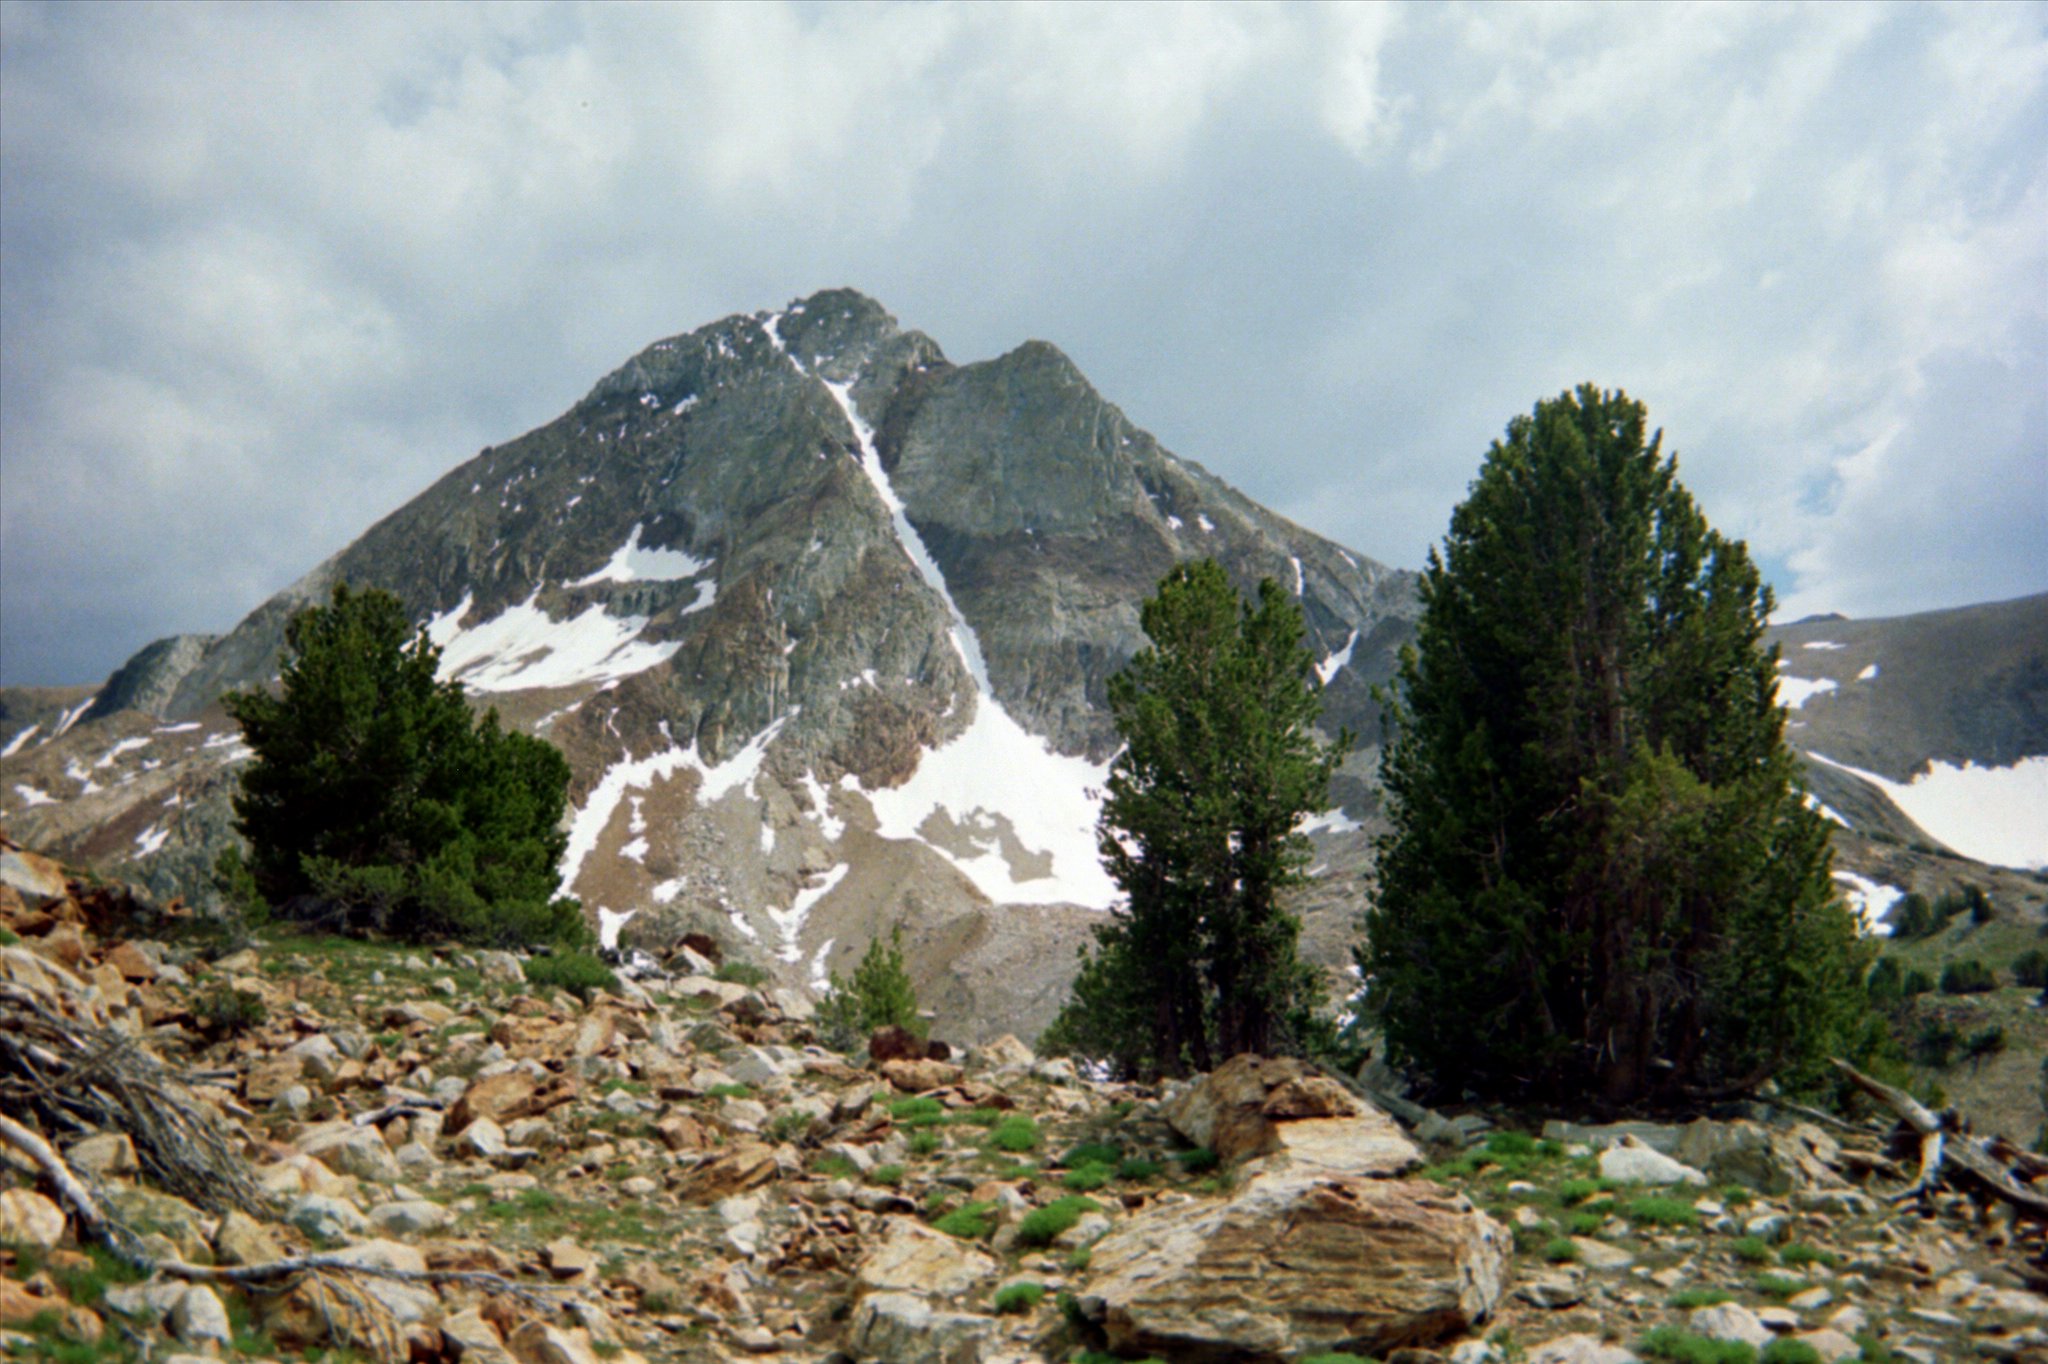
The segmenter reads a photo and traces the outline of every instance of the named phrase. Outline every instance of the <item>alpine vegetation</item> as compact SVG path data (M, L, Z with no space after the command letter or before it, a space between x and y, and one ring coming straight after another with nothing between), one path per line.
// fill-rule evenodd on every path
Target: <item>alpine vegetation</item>
M224 698L255 755L234 801L237 829L250 845L246 871L227 853L223 880L253 879L253 892L284 913L337 931L420 940L449 938L507 946L557 942L579 945L587 936L577 901L555 896L569 769L560 753L544 741L501 728L495 711L473 718L459 682L436 680L441 654L422 631L414 633L396 596L377 589L355 592L343 581L325 606L308 606L290 619L279 691L252 688Z
M1098 929L1068 1003L1046 1035L1045 1046L1103 1060L1123 1074L1147 1076L1205 1071L1241 1051L1269 1055L1298 1050L1321 994L1311 969L1297 957L1298 922L1278 903L1281 890L1300 881L1309 846L1297 825L1326 804L1330 778L1350 736L1325 744L1312 728L1322 708L1298 605L1271 579L1261 582L1255 602L1242 602L1222 566L1204 559L1174 568L1142 608L1142 626L1151 644L1108 682L1108 702L1125 745L1112 764L1100 825L1101 856L1127 903Z
M1855 924L1831 885L1828 823L1807 805L1774 690L1777 650L1761 644L1772 600L1744 546L1711 530L1647 428L1643 404L1587 384L1515 418L1495 444L1424 574L1418 641L1402 660L1383 771L1392 830L1382 840L1361 965L1392 1056L1447 1090L1541 1098L1584 1096L1615 1106L1743 1092L1774 1076L1794 1087L1819 1083L1828 1053L1852 1048L1867 1029Z

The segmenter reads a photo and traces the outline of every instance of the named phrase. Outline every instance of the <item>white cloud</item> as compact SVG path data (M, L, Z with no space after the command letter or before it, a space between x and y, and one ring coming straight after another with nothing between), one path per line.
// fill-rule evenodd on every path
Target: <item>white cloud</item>
M1583 378L1623 387L1652 404L1711 518L1787 569L1787 600L1871 613L2048 587L2020 514L2041 508L2048 289L2048 44L2027 7L1200 6L74 6L0 5L0 485L0 666L9 680L92 677L158 632L222 627L467 455L556 415L600 374L653 338L836 283L862 287L966 360L1042 335L1059 342L1130 416L1261 499L1373 556L1416 565L1508 416ZM1954 572L1920 567L1965 545Z

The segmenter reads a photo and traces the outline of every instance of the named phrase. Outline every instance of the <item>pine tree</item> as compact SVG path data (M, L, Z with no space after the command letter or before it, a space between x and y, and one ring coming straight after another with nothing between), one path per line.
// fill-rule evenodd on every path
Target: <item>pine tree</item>
M356 592L343 582L325 606L307 607L289 620L279 689L231 693L223 700L255 754L234 803L238 830L250 845L248 870L261 897L287 914L344 929L419 939L451 937L509 945L537 941L577 942L586 935L576 902L554 895L569 774L562 754L543 741L501 729L495 711L474 719L458 682L437 681L439 654L422 632L413 632L397 598L378 590Z
M1490 454L1424 575L1418 643L1404 656L1383 772L1392 830L1382 841L1361 966L1391 1053L1446 1091L1594 1099L1614 1106L1751 1088L1769 1077L1815 1083L1826 1052L1863 1031L1862 962L1852 918L1833 893L1826 825L1806 804L1775 697L1776 651L1761 644L1772 601L1743 545L1712 531L1679 481L1639 402L1586 385L1513 420Z
M1303 816L1321 808L1343 743L1323 744L1312 730L1321 708L1298 607L1273 581L1262 582L1255 603L1242 602L1222 567L1204 560L1174 568L1141 611L1150 645L1108 683L1109 703L1125 745L1112 766L1100 827L1099 848L1127 903L1098 930L1094 952L1084 958L1073 996L1042 1045L1108 1061L1124 1073L1148 1075L1206 1069L1238 1052L1271 1053L1293 1047L1320 992L1295 950L1299 924L1278 903L1282 890L1299 881L1309 845L1295 829Z

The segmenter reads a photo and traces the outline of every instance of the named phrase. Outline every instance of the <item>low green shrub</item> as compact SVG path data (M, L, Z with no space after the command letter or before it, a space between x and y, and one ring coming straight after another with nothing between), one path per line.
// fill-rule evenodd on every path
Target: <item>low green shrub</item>
M1699 1215L1692 1202L1668 1196L1650 1196L1630 1200L1623 1208L1624 1215L1632 1222L1664 1227L1692 1227L1699 1223Z
M1097 1142L1075 1145L1062 1155L1059 1163L1066 1168L1072 1169L1091 1164L1115 1166L1122 1157L1122 1150L1118 1146Z
M878 1165L868 1174L869 1182L895 1188L900 1185L905 1177L906 1171L903 1165L895 1163Z
M771 980L770 973L759 965L738 961L729 961L717 967L713 977L718 981L736 984L750 988L757 988Z
M1142 1181L1157 1177L1161 1172L1161 1166L1157 1161L1140 1157L1127 1157L1118 1163L1116 1170L1116 1178L1132 1181Z
M1017 1281L999 1287L993 1296L992 1305L997 1314L1025 1313L1036 1309L1046 1293L1045 1285L1032 1281Z
M1939 980L1940 993L1953 996L1991 992L1997 988L1996 976L1990 967L1975 959L1963 959L1948 963L1942 970Z
M1813 1285L1808 1281L1774 1273L1766 1273L1758 1276L1754 1282L1758 1292L1775 1299L1786 1299L1805 1291Z
M1637 1343L1636 1351L1646 1358L1678 1364L1754 1364L1756 1353L1753 1347L1742 1342L1717 1340L1698 1335L1673 1326L1661 1326L1652 1330Z
M1062 1186L1077 1193L1087 1193L1099 1190L1113 1178L1113 1171L1107 1166L1099 1164L1088 1164L1066 1171L1061 1178Z
M1781 1247L1778 1257L1782 1265L1795 1268L1816 1264L1831 1268L1838 1264L1838 1256L1819 1248L1796 1241Z
M1094 1200L1078 1195L1069 1195L1029 1212L1017 1225L1019 1243L1028 1246L1045 1246L1078 1223L1084 1214L1098 1210L1099 1206Z
M1594 1236L1605 1224L1606 1218L1602 1213L1586 1210L1575 1210L1568 1215L1564 1225L1569 1235L1589 1237Z
M263 1024L267 1019L267 1008L259 995L219 983L205 990L194 1003L193 1012L200 1021L202 1032L212 1041L239 1035Z
M1786 1338L1779 1338L1768 1342L1758 1356L1758 1364L1823 1364L1823 1357L1814 1346L1805 1342Z
M1745 1262L1755 1264L1768 1262L1772 1257L1772 1251L1768 1243L1758 1236L1744 1236L1731 1243L1729 1247L1730 1251L1736 1258Z
M909 1141L909 1149L912 1154L920 1157L933 1155L944 1146L945 1140L940 1131L927 1127L912 1132Z
M1731 1301L1734 1296L1723 1289L1698 1287L1681 1290L1669 1298L1669 1305L1674 1309L1688 1311L1703 1307L1719 1305Z
M1013 1153L1018 1153L1035 1149L1041 1140L1036 1123L1028 1116L1017 1114L1003 1118L989 1133L986 1144L993 1149Z
M936 1219L932 1224L937 1229L958 1239L967 1240L983 1240L993 1231L995 1223L992 1215L998 1205L992 1201L982 1201L967 1204Z
M553 952L526 961L524 970L527 982L532 986L565 990L586 1001L598 990L617 991L619 983L613 970L592 953L580 949Z
M1186 1174L1194 1175L1207 1173L1217 1168L1220 1163L1220 1157L1214 1150L1204 1147L1199 1147L1189 1151L1178 1153L1172 1157L1179 1163Z
M1576 1243L1568 1237L1555 1237L1546 1242L1540 1252L1543 1259L1551 1263L1563 1263L1575 1261L1579 1258L1580 1253Z

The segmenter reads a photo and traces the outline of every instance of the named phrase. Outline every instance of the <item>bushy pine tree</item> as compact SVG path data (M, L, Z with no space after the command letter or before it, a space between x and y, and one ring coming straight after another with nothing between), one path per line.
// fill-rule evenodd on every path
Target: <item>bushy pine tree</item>
M1109 1062L1123 1073L1149 1076L1205 1069L1241 1051L1267 1054L1294 1049L1320 994L1311 971L1296 956L1298 922L1279 905L1280 892L1300 879L1309 844L1295 829L1303 815L1321 809L1344 742L1325 744L1313 732L1321 703L1298 607L1275 582L1262 582L1255 602L1243 602L1220 565L1205 561L1175 567L1141 611L1150 645L1108 683L1109 704L1126 746L1113 763L1099 829L1101 856L1127 902L1099 928L1070 1000L1041 1045Z
M1644 405L1588 385L1516 417L1492 450L1424 575L1418 643L1403 658L1383 774L1393 831L1382 840L1361 965L1392 1056L1445 1091L1597 1100L1615 1106L1748 1089L1775 1075L1798 1085L1819 1080L1827 1051L1868 1035L1855 923L1833 890L1826 823L1807 806L1775 696L1776 652L1761 643L1772 601L1743 545L1711 530L1647 428Z
M440 651L410 625L397 598L380 590L358 592L339 583L327 605L304 608L289 621L280 688L232 693L223 699L255 753L234 803L238 830L249 844L248 870L261 897L287 915L340 929L419 940L448 937L503 945L582 941L587 935L576 901L554 896L569 772L562 755L546 742L500 728L495 711L473 718L458 682L436 680Z

